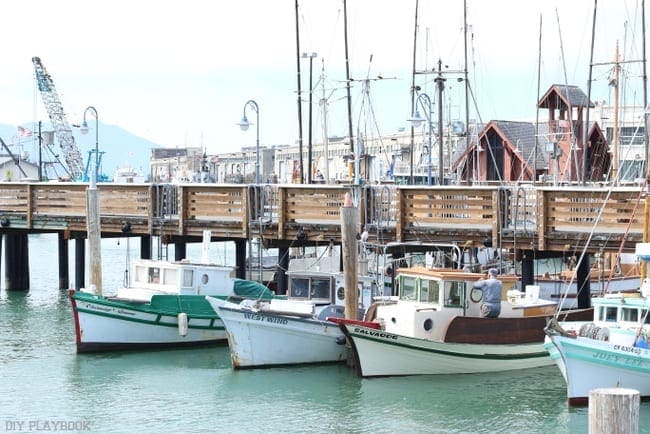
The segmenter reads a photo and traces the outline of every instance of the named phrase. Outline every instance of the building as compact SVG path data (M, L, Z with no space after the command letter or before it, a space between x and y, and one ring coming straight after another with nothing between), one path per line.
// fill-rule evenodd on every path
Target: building
M0 179L5 182L18 181L34 181L39 179L39 168L37 164L33 164L26 160L19 157L15 158L5 154L6 155L0 155Z

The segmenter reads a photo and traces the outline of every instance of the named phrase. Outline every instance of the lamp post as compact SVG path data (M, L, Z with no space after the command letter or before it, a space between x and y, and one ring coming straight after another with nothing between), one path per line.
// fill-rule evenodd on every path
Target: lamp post
M92 106L88 106L85 110L83 116L83 122L80 130L82 134L87 134L89 129L87 124L86 117L88 110L92 112L94 116L96 121L95 130L95 156L94 179L95 183L98 181L99 167L99 162L98 139L98 114L96 109Z
M256 115L256 151L255 174L255 183L258 184L260 183L260 163L259 154L260 150L259 137L259 107L255 100L250 100L245 103L243 111L243 116L241 122L238 124L243 132L249 129L250 124L246 115L246 109L249 105L255 111Z
M428 133L428 176L427 181L428 185L432 185L432 105L430 97L425 93L420 93L417 98L416 103L416 108L418 103L426 104L426 108L428 108L428 114L426 117L429 126ZM420 113L416 110L412 117L409 120L414 128L418 128L425 119L421 117Z
M309 119L308 142L308 146L307 183L310 184L312 183L312 103L313 87L312 83L313 73L312 75L313 67L313 60L317 55L317 53L313 52L311 53L303 53L302 56L304 58L309 58L309 73L310 77L309 82Z
M259 142L259 107L255 100L248 100L244 106L242 119L239 125L243 132L249 128L250 124L246 115L246 110L249 106L256 112L256 151L255 174L255 183L258 187L260 183L260 166L259 153L260 149ZM261 233L262 229L261 222L264 208L261 198L261 191L256 188L255 190L257 198L257 202L256 211L259 222L260 238L257 245L258 255L258 278L260 282L263 282L262 269L262 246ZM249 267L249 276L252 276L252 256ZM249 237L249 250L252 255L252 241Z

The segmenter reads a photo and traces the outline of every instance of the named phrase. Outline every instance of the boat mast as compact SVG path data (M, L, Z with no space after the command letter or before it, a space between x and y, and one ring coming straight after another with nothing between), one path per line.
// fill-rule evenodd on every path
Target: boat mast
M540 13L539 30L538 55L537 87L536 110L535 133L535 143L533 157L533 165L532 182L534 186L536 182L536 167L537 155L539 144L539 101L540 97L541 77L541 60L542 38L542 16Z
M615 186L617 182L619 163L619 90L620 68L619 45L617 40L614 63L614 105L613 122L612 147L612 163L611 178Z
M322 94L322 98L321 102L323 114L323 144L324 150L325 168L325 181L328 185L330 181L329 170L328 132L327 130L328 101L326 96L325 87L325 78L324 58L322 61L322 72L321 76Z
M296 49L297 71L297 87L298 119L299 139L298 137L299 147L299 164L300 184L302 184L304 180L303 161L303 144L302 119L301 96L301 85L300 48L299 25L299 7L298 0L295 0L295 10L296 32Z
M645 17L645 0L642 0L642 45L643 57L642 61L643 67L643 86L644 108L644 141L645 157L644 161L646 166L645 169L645 173L648 173L649 144L648 117L647 84L646 59L646 40ZM648 177L646 174L646 180Z
M351 82L349 66L348 45L347 20L347 0L343 0L344 14L344 35L345 55L346 77L347 102L348 116L348 129L350 144L350 149L351 155L355 155L355 149L354 145L351 106L351 90L350 92ZM352 179L356 179L353 173L354 160L350 159L348 163L348 176Z
M464 71L465 93L465 128L466 146L468 149L470 145L469 140L469 93L468 70L468 57L467 18L467 0L464 0ZM478 163L474 157L474 175L473 177L475 181L477 172L476 167ZM457 182L460 183L460 176L457 176Z
M415 9L414 27L413 48L412 76L411 95L411 108L410 112L412 115L415 111L415 87L416 65L416 52L417 44L418 22L418 18L419 0L416 0ZM410 177L409 184L414 184L413 173L414 144L414 131L415 129L413 123L411 123L410 138Z
M583 126L583 141L582 146L583 150L582 173L582 185L586 186L586 175L588 164L588 141L589 119L591 100L592 70L593 72L593 58L595 37L595 33L597 6L597 0L594 0L594 5L592 29L591 46L590 52L589 71L588 83L587 104L585 124Z

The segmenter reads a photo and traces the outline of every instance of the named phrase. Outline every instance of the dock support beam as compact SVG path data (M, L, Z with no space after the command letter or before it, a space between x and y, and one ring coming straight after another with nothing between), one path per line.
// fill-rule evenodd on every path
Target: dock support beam
M176 261L180 261L184 259L186 259L186 243L184 242L175 242L174 245L174 251L175 259Z
M235 252L236 258L236 277L242 279L246 279L246 240L235 240L236 254Z
M5 236L5 279L4 286L7 291L25 291L29 290L30 283L29 272L28 237L26 233L7 233Z
M69 259L68 240L65 238L63 233L58 233L58 263L59 285L59 289L69 289Z
M522 251L521 264L521 282L522 286L521 290L524 291L527 285L534 285L535 276L534 275L534 256L532 251L526 250Z
M140 258L143 259L151 259L151 237L150 235L140 236Z
M276 268L277 284L277 294L282 295L287 293L288 285L288 280L285 272L289 267L289 259L290 257L288 248L280 248L278 251L278 263Z
M576 274L577 296L578 308L587 308L591 307L590 280L590 265L589 256L585 254L577 266Z
M75 289L78 291L85 286L85 238L75 238Z

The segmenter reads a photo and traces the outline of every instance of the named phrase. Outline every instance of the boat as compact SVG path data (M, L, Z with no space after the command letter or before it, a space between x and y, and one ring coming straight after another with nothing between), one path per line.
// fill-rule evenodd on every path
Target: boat
M317 258L295 258L290 263L290 269L287 273L288 281L287 300L251 301L236 305L206 297L222 319L226 328L233 367L239 368L266 367L284 365L331 362L342 362L347 360L348 354L344 335L338 324L344 316L345 294L345 276L338 268L339 256L321 256ZM398 264L425 263L430 252L453 252L460 258L460 251L456 245L412 242L394 242L379 246L365 243L366 235L362 233L359 238L361 254L358 259L358 318L363 318L367 310L377 298L390 297L393 290L393 268Z
M473 287L474 283L486 275L451 269L439 269L417 266L398 269L396 280L398 295L380 300L371 306L365 320L380 324L378 329L368 324L351 324L342 320L340 326L353 348L358 375L363 377L396 376L434 374L458 374L492 372L531 368L553 364L544 348L544 328L548 319L556 313L557 302L538 298L538 287L528 286L524 292L514 288L519 277L512 275L498 276L503 285L500 315L496 318L484 318L481 313L482 291ZM589 318L592 309L570 311L567 315L577 318Z
M211 297L206 297L223 322L226 329L233 369L302 364L342 362L347 359L347 350L344 336L337 323L327 319L344 316L344 273L325 271L299 271L288 273L288 291L286 300L273 299L268 301L250 300L237 304ZM370 305L377 286L374 279L360 277L360 314L362 318L366 306Z
M640 275L635 255L630 253L622 253L617 266L606 268L602 257L597 256L590 270L589 281L591 296L596 297L609 292L638 292ZM545 272L535 277L535 285L540 286L540 297L558 301L560 309L574 309L578 307L577 298L578 283L576 278L575 261L573 258L570 262L571 267L557 272ZM550 266L546 265L546 269L552 269L562 265L555 263Z
M643 284L635 293L623 292L609 293L591 300L594 307L593 319L586 321L551 321L546 328L545 348L562 373L567 387L567 399L569 405L587 405L590 390L597 388L612 387L625 387L639 390L641 398L650 396L650 351L648 345L650 334L650 280L646 278ZM650 243L638 243L636 252L645 260L650 260L650 256L642 252L650 252Z
M119 350L180 347L213 344L227 341L222 321L205 299L206 295L226 299L239 300L249 297L272 298L273 294L269 289L256 282L234 278L234 267L185 260L170 262L159 260L138 260L132 262L131 271L132 283L118 289L115 296L104 296L84 291L69 290L69 297L73 309L77 353Z

